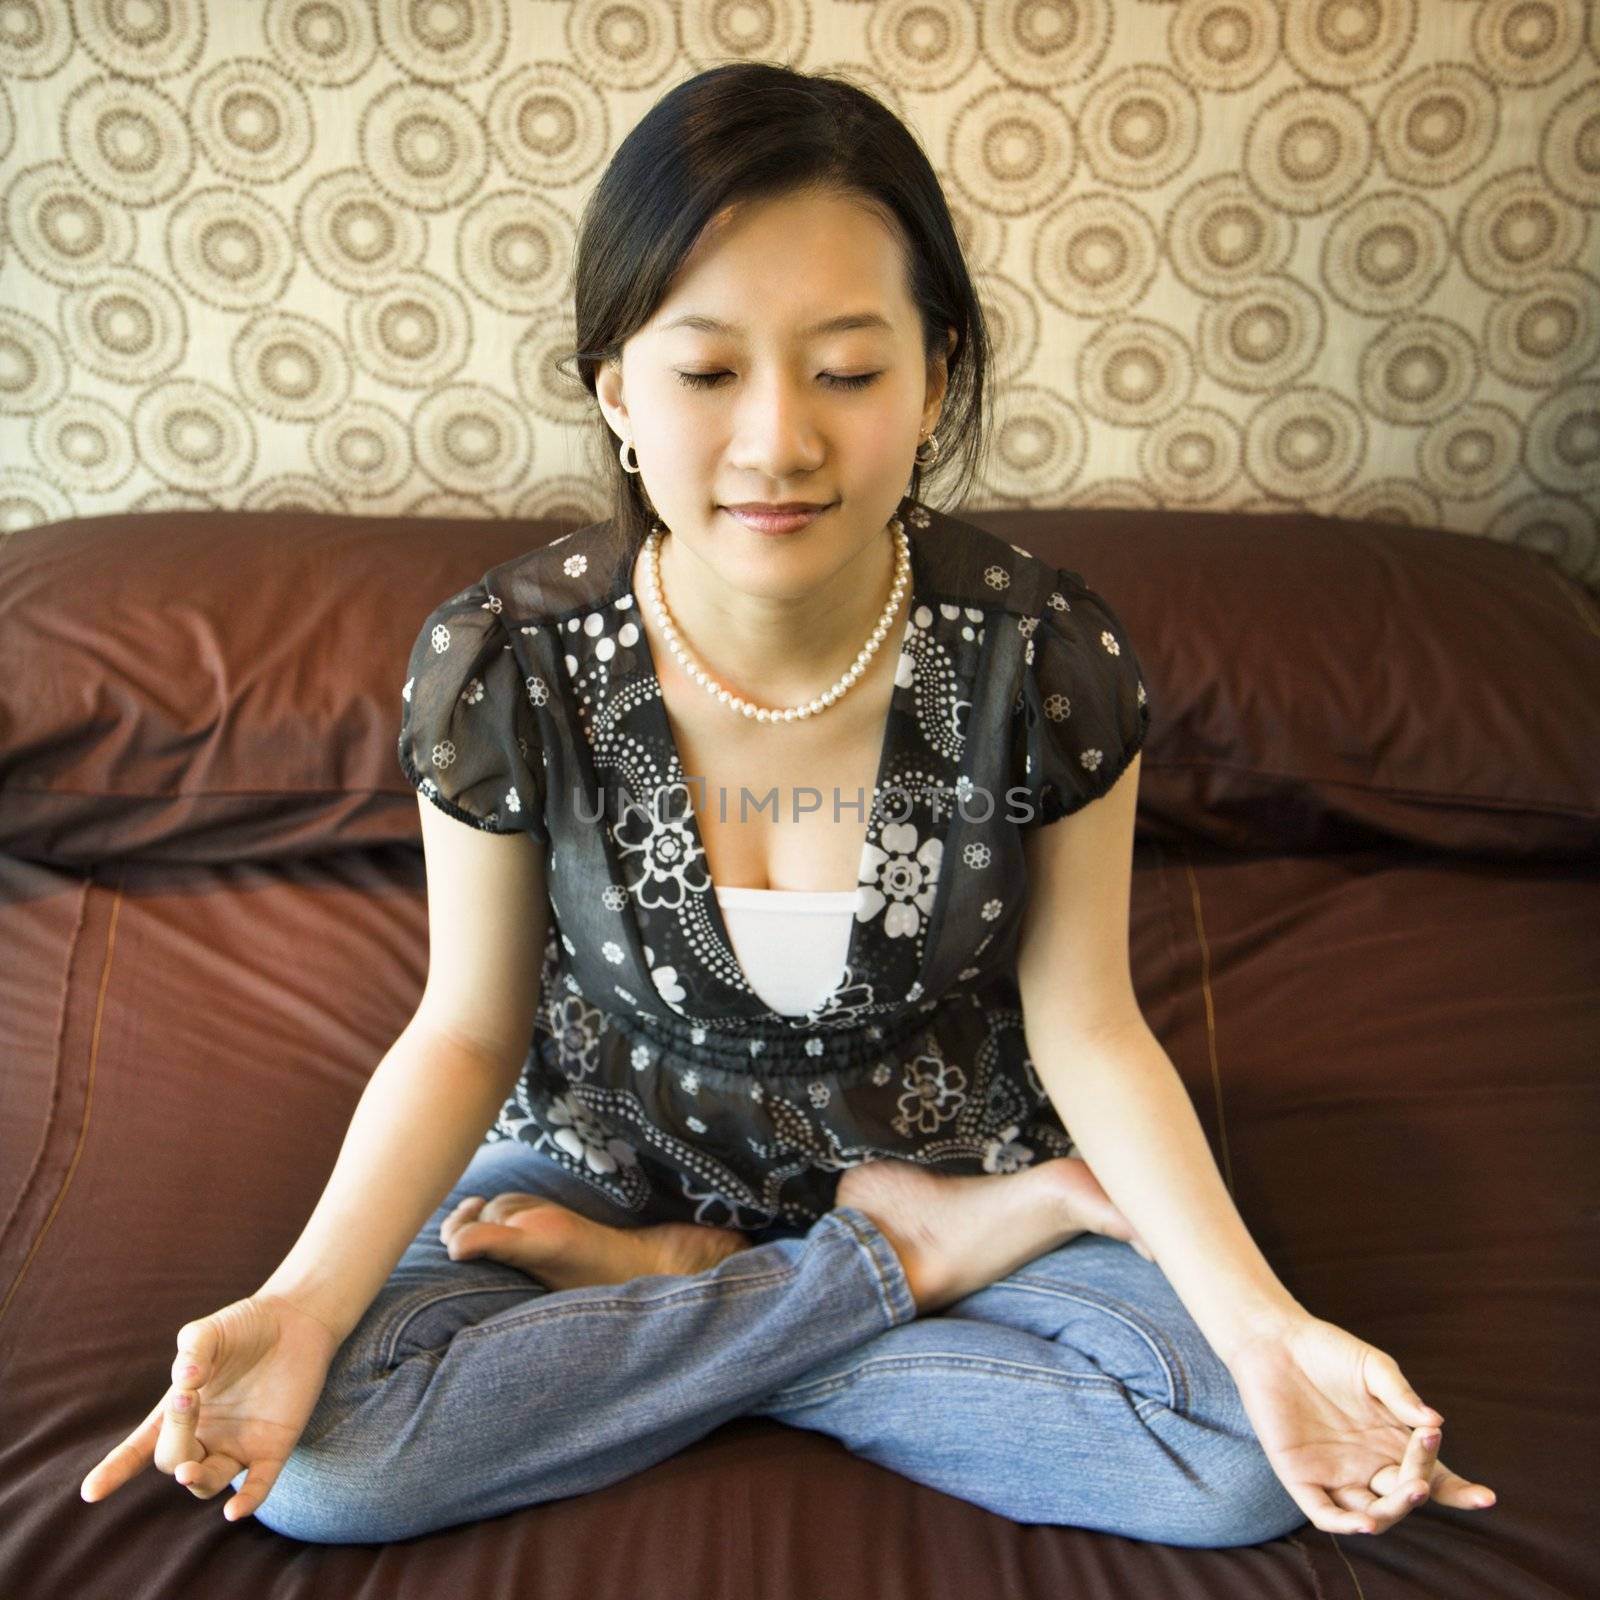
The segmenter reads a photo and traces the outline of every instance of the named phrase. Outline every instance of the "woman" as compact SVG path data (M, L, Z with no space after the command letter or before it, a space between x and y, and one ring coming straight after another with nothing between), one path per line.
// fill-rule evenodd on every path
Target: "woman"
M1151 714L1138 660L1115 614L1080 578L921 503L921 469L955 455L972 476L984 414L984 323L936 178L910 133L873 98L838 80L743 64L711 70L670 92L623 142L588 207L576 269L578 357L616 463L614 515L504 565L435 608L418 633L404 690L400 762L420 794L432 949L424 1000L362 1097L328 1186L295 1248L258 1293L179 1329L171 1391L82 1488L96 1500L151 1461L197 1495L305 1540L389 1540L605 1485L668 1456L732 1417L756 1414L829 1433L868 1458L1010 1516L1203 1547L1255 1543L1299 1527L1380 1532L1430 1492L1456 1508L1487 1502L1438 1460L1439 1424L1389 1356L1304 1310L1275 1278L1230 1203L1179 1079L1138 1013L1128 970L1128 896L1140 750Z

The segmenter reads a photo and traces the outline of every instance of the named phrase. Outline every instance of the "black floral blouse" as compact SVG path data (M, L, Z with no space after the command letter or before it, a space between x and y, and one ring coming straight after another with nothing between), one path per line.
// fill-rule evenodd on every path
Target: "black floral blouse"
M746 982L723 920L631 581L634 551L606 520L504 563L435 608L419 629L403 687L399 761L413 787L452 816L492 832L524 831L545 844L550 920L538 1017L522 1076L487 1138L529 1141L643 1221L687 1220L757 1233L770 1226L807 1226L830 1209L841 1170L881 1156L912 1160L951 1175L1010 1171L1075 1150L1025 1050L1015 951L1028 886L1021 837L1105 794L1142 745L1151 715L1139 661L1117 617L1081 579L969 523L906 501L913 590L860 858L858 900L842 976L832 995L806 1015L775 1013Z

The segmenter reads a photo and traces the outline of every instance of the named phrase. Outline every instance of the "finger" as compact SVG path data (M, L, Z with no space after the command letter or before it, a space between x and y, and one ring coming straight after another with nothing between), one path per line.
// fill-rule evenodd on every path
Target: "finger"
M1311 1523L1320 1530L1332 1533L1373 1533L1377 1526L1366 1511L1346 1509L1333 1500L1323 1488L1314 1484L1301 1484L1289 1488L1292 1497Z
M485 1203L485 1197L477 1195L464 1196L447 1215L441 1225L440 1232L441 1241L448 1246L452 1237L466 1222L474 1219Z
M196 1434L199 1399L198 1390L174 1387L169 1392L163 1407L159 1432L155 1446L154 1463L158 1470L171 1474L181 1463L203 1459L207 1452L199 1445Z
M1441 1426L1445 1419L1433 1408L1425 1404L1404 1376L1395 1360L1384 1351L1372 1349L1367 1356L1365 1379L1368 1389L1390 1409L1401 1422L1412 1427Z
M282 1468L283 1460L259 1459L252 1463L247 1477L234 1496L226 1502L223 1508L223 1517L230 1521L236 1521L254 1513L266 1499Z
M1331 1498L1344 1509L1359 1512L1368 1512L1380 1497L1376 1492L1353 1485L1332 1486L1328 1491Z
M1458 1509L1488 1509L1497 1503L1497 1495L1488 1485L1467 1480L1440 1463L1436 1467L1431 1489L1432 1497L1436 1502Z
M1386 1530L1426 1502L1430 1495L1430 1479L1439 1439L1438 1430L1413 1433L1398 1468L1387 1471L1387 1488L1368 1509L1368 1513L1378 1524L1380 1531ZM1386 1475L1380 1474L1374 1481L1379 1481Z
M153 1460L165 1405L164 1398L151 1411L140 1425L122 1442L106 1454L86 1475L80 1486L80 1498L92 1503L115 1491Z
M242 1464L227 1455L213 1452L202 1461L183 1463L175 1470L174 1479L200 1499L208 1499L228 1486L231 1480L241 1470Z

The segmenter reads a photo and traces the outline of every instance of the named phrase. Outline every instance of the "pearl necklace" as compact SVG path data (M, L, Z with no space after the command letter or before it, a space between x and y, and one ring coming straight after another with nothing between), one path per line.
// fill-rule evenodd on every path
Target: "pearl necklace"
M686 672L722 703L752 719L764 722L804 720L825 710L837 702L863 674L888 633L910 581L909 538L898 515L889 519L896 541L895 575L890 597L867 642L847 671L824 693L799 706L787 708L758 707L716 682L687 652L665 607L659 579L660 526L652 528L645 541L645 590L656 621L671 650Z

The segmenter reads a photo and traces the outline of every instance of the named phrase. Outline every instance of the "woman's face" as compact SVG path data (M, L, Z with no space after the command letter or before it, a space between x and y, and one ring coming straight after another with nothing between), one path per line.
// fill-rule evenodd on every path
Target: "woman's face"
M771 595L803 591L832 574L876 540L904 497L918 440L936 423L947 376L944 358L928 369L918 313L906 289L904 262L894 236L871 209L837 194L812 193L744 205L712 222L649 322L624 343L620 365L600 369L597 394L617 437L632 440L646 493L668 530L733 586ZM775 538L746 525L723 508L748 502L821 502L831 508L797 533ZM859 316L859 326L816 329L814 323Z

